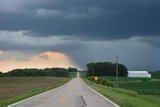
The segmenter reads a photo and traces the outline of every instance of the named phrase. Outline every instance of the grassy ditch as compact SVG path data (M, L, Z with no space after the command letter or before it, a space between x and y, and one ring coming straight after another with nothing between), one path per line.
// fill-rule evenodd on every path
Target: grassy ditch
M57 87L62 85L66 83L71 79L69 78L51 77L7 77L5 78L0 78L0 107L5 107L11 104L24 99L41 93Z
M100 84L97 84L85 78L83 78L83 79L86 84L102 94L122 107L159 107L160 103L160 96L156 95L142 95L138 93L135 91L127 90L119 88L105 86Z

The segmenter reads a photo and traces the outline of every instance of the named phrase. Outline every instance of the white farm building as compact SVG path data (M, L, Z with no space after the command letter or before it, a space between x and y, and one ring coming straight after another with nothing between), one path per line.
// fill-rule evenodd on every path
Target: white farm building
M151 74L150 74L146 71L128 71L128 77L146 77L151 78Z

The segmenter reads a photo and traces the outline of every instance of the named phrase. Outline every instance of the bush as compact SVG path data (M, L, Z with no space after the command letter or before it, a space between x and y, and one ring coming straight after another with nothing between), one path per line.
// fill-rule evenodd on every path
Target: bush
M147 78L142 78L142 82L143 80L144 82L150 80Z
M101 83L102 85L106 85L106 80L102 80Z
M114 87L116 86L112 83L108 81L107 80L105 85L110 87Z
M160 71L155 71L157 72L149 72L151 73L151 77L156 79L160 79Z
M110 82L112 81L101 79L100 77L97 81L93 79L95 78L93 77L87 77L87 79L88 79L92 82L103 85L111 87L117 87L113 84L115 83Z

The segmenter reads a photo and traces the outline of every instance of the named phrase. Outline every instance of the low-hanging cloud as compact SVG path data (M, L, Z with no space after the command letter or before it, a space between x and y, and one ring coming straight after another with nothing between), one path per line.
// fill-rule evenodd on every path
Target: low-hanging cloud
M102 1L94 0L64 0L66 1L58 0L35 0L37 1L29 0L1 0L0 9L0 30L10 30L15 31L24 30L28 30L32 31L33 35L31 36L50 36L57 35L64 36L69 35L77 37L86 40L94 39L95 40L105 40L124 39L133 37L136 35L143 36L143 37L151 35L160 36L160 17L159 13L160 7L160 0L120 0L122 1L116 0L100 0Z
M61 52L67 51L74 50L82 48L85 48L85 46L82 42L81 45L79 42L81 41L76 41L79 39L68 39L68 36L50 36L48 37L30 36L28 32L30 31L0 31L0 46L0 50L39 50L43 51L46 50L50 50L63 51Z
M85 69L85 64L91 61L110 61L114 62L115 56L118 54L121 59L122 63L126 64L130 70L146 70L146 68L153 70L159 69L158 65L160 56L160 42L159 44L160 36L160 16L159 12L160 8L160 0L33 0L0 0L0 57L0 61L5 61L9 58L12 59L11 62L17 62L21 65L20 62L28 60L28 58L32 58L36 55L41 55L37 58L48 60L48 56L41 54L46 51L52 51L61 52L72 57L73 61ZM11 53L18 54L15 61L15 57L9 57L13 55ZM12 52L10 53L6 53L7 50Z

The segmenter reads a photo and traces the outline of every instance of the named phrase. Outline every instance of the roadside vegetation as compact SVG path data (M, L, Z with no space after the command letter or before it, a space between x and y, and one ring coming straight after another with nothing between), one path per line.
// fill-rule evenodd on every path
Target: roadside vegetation
M160 79L160 71L155 71L157 72L150 72L152 78L159 79Z
M99 84L97 84L85 78L83 78L84 82L91 87L102 94L108 98L122 107L159 107L160 103L160 96L156 95L148 95L142 94L144 95L139 94L135 91L132 91L120 88L110 87Z
M118 85L117 87L117 83L115 75L116 75L115 71L115 65L114 63L106 62L100 62L96 63L91 63L87 64L87 71L85 72L81 72L80 75L83 79L85 83L108 98L116 103L122 107L159 107L160 103L160 79L157 78L160 78L160 72L155 72L151 73L152 77L153 78L130 78L126 77L127 74L125 70L127 70L128 69L124 66L126 65L120 64L119 66L121 65L120 69L119 69L121 73L118 74L119 78L118 79ZM93 77L98 76L98 80L93 79L95 78Z
M118 82L118 88L121 88L134 91L138 92L140 94L147 94L156 95L160 95L160 80L151 78L131 78L123 77L119 77ZM109 77L99 76L99 79L98 80L94 80L94 78L92 77L85 77L91 81L96 83L99 84L106 86L113 87L117 87L116 77Z
M52 68L38 69L34 68L36 69L15 69L11 71L4 73L0 73L0 76L3 77L35 77L44 76L48 76L63 77L68 77L70 76L68 70L69 69L61 68Z

